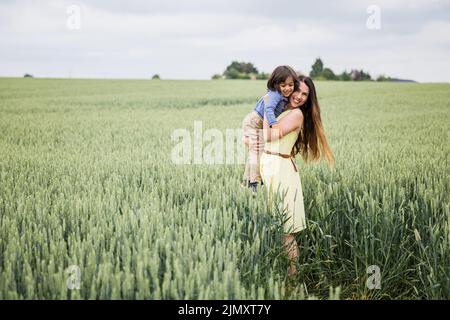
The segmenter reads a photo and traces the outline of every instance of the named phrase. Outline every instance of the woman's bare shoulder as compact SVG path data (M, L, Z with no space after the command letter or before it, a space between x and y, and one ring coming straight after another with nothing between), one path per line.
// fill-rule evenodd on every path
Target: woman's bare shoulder
M287 116L295 120L302 120L303 118L303 114L300 108L295 108L290 111Z

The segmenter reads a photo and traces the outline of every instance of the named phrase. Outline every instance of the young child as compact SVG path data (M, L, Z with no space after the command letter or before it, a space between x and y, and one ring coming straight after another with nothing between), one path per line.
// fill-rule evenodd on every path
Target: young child
M277 128L277 122L276 118L284 111L289 96L298 88L299 84L295 71L290 66L278 66L272 73L267 83L267 94L261 97L258 101L253 111L246 116L243 121L243 128L244 142L249 146L249 152L245 168L243 186L249 186L255 193L258 185L261 181L260 168L260 158L264 148L263 129L263 122L265 118L271 128Z

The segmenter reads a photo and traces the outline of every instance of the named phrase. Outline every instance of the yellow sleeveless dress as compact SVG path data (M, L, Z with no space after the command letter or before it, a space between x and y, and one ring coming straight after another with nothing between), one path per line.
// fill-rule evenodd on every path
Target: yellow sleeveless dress
M273 199L273 193L278 191L282 195L286 194L282 203L280 203L280 211L286 210L288 219L284 225L284 233L296 233L306 228L305 213L302 188L298 169L293 158L283 158L281 155L269 154L265 152L278 153L286 155L290 155L291 151L301 129L291 132L278 140L270 142L266 142L263 153L260 160L260 171L263 182L269 195L269 199ZM279 115L278 120L287 115L292 110L288 110Z

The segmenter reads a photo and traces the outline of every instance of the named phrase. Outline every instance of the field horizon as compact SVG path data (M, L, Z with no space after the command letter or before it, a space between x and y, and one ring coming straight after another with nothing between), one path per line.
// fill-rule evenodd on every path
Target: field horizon
M122 81L183 81L248 81L267 82L267 80L236 79L203 79L181 78L171 78L151 79L151 77L145 78L124 78L90 77L35 77L27 78L23 76L0 76L0 79L20 79L53 80L96 80L113 81L117 80ZM327 80L318 80L315 82L323 82L338 83L342 82L347 83L370 83L405 84L450 84L450 82L436 81L429 81L423 82L412 80L415 82L389 81L363 80L359 81Z

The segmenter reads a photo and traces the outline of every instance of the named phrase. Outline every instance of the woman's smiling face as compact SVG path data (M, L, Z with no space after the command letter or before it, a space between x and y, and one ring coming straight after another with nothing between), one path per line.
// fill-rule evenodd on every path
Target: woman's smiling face
M297 91L293 92L290 98L290 102L291 106L295 108L301 106L307 101L309 93L309 89L307 85L303 82L300 82L299 88Z

